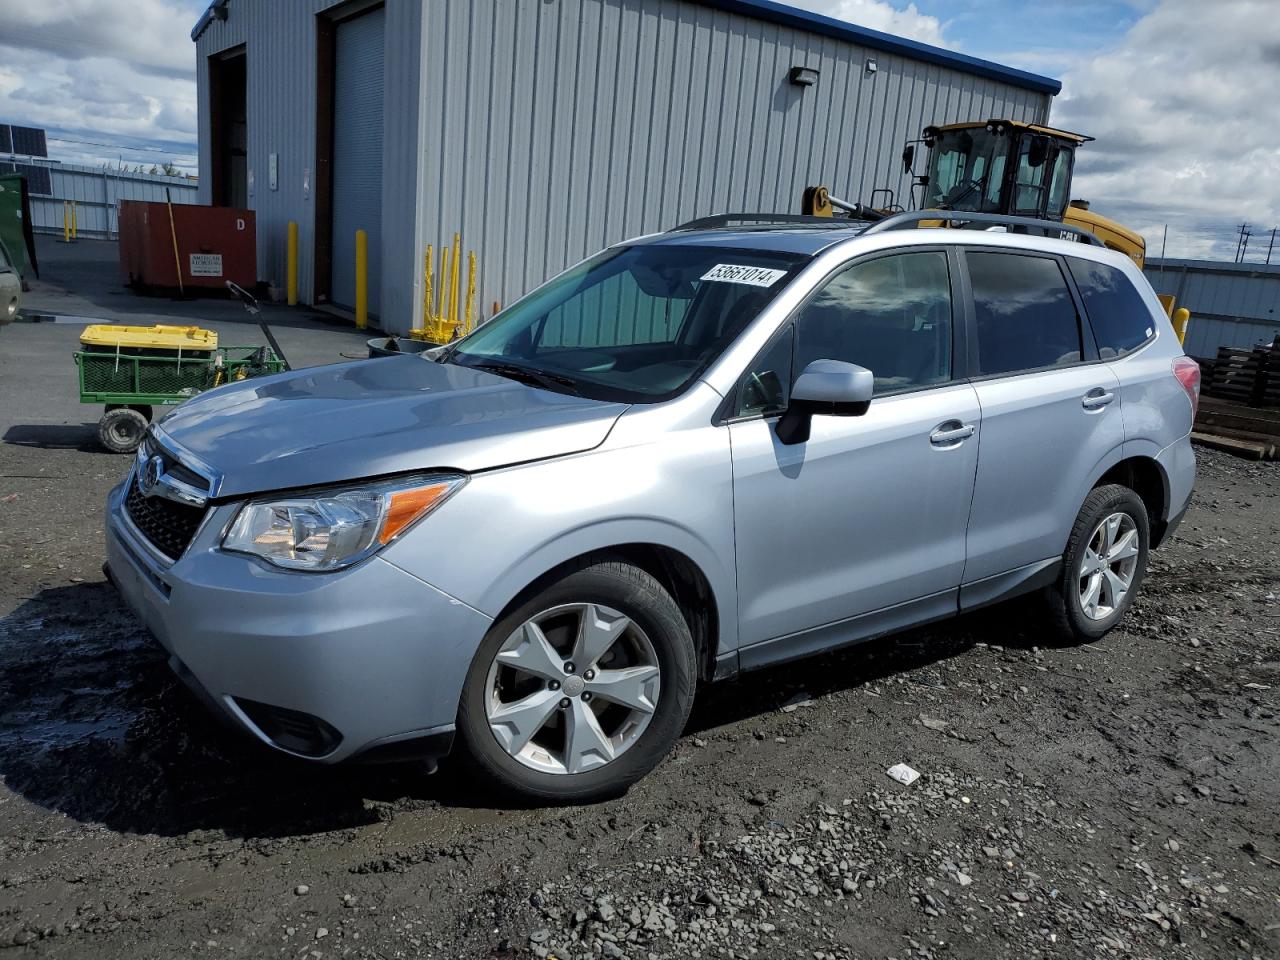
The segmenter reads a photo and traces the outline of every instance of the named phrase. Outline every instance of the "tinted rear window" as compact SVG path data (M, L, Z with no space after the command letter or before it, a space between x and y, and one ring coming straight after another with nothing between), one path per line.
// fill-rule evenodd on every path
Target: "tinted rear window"
M965 256L973 290L978 348L979 374L984 375L1004 374L1080 362L1081 346L1077 313L1064 277L1056 261L1040 257L994 253L966 252Z
M1119 269L1100 263L1068 257L1069 268L1079 290L1098 348L1100 358L1107 359L1122 356L1144 343L1154 335L1153 321L1145 301L1125 274Z

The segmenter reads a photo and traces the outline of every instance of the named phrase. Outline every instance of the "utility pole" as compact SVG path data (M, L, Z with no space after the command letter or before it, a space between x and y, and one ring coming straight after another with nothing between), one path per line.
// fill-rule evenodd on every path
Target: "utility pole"
M1244 222L1239 227L1239 234L1236 253L1234 260L1237 264L1243 262L1245 252L1250 234L1248 222Z
M1167 222L1163 228L1163 233L1161 253L1160 260L1161 258L1160 270L1159 272L1162 277L1164 271L1167 243L1168 227Z

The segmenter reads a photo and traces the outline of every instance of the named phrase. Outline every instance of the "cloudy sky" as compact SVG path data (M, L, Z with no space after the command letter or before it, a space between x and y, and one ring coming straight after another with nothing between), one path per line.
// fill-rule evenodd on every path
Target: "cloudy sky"
M1169 224L1169 256L1232 257L1241 220L1255 225L1250 251L1262 251L1263 235L1280 220L1280 0L789 0L794 4L849 21L1059 78L1065 88L1053 105L1052 122L1099 138L1080 152L1074 194L1092 200L1095 209L1144 232L1158 255L1162 228ZM0 0L0 121L46 127L54 138L50 153L66 161L152 163L170 160L193 170L196 130L194 50L188 34L207 0Z

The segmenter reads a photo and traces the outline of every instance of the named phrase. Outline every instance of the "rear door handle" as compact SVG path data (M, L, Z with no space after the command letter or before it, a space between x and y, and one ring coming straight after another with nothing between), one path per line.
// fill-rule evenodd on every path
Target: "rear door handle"
M1087 410L1099 409L1109 404L1114 400L1115 396L1114 392L1113 392L1100 387L1092 389L1082 397L1082 406Z
M930 435L930 441L934 446L945 447L953 446L972 436L977 428L972 424L964 424L957 420L951 420L939 425Z

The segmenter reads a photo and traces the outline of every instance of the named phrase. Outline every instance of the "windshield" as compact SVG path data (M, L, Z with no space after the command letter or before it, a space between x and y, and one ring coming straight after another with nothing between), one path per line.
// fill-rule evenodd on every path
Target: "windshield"
M976 212L1001 212L1000 196L1004 175L1009 140L1007 136L994 134L981 127L942 131L932 149L925 208L940 208Z
M809 256L718 247L660 244L611 248L534 291L463 340L442 357L442 361L482 368L543 387L606 400L653 402L680 394L750 323L808 260Z

